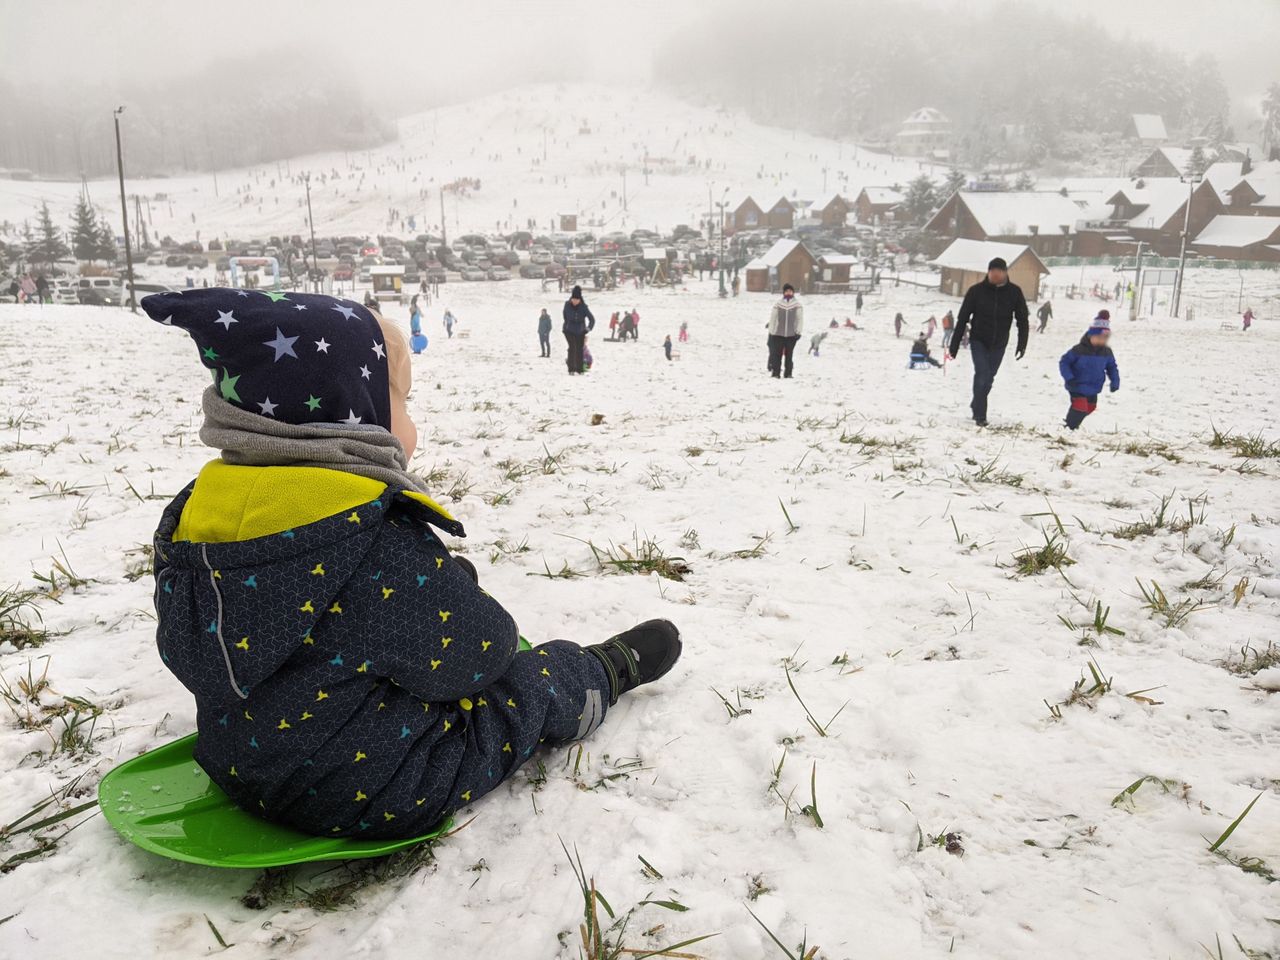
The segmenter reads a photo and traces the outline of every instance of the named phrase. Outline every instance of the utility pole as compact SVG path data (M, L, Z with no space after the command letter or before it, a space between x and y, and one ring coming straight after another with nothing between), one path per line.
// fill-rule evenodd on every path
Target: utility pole
M313 273L312 277L316 292L319 292L319 285L320 281L316 248L316 241L310 191L310 172L308 171L304 178L311 242Z
M441 244L447 246L447 231L443 185L440 190L440 203L441 225Z
M136 299L134 289L134 276L128 224L128 213L124 182L122 152L119 117L125 108L121 105L113 112L117 152L117 160L126 261L129 305L131 310L136 314L137 310Z
M1130 322L1137 319L1140 304L1142 271L1142 254L1143 241L1138 241L1136 258L1134 283L1130 305Z
M626 168L624 164L621 169L622 183L622 200L624 213L628 209L626 183Z
M1179 264L1175 285L1173 307L1172 313L1175 318L1179 316L1187 251L1190 215L1196 181L1194 173L1188 173L1187 178L1189 190L1181 238Z
M730 188L726 187L718 204L720 211L720 239L718 263L719 283L718 297L723 298L727 297L728 293L725 284L724 255L725 227L725 211L727 204L727 198Z

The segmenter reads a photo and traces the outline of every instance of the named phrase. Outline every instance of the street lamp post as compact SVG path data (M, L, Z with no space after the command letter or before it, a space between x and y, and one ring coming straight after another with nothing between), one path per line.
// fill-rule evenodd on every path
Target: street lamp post
M320 281L316 248L316 241L310 191L310 172L308 171L304 177L311 242L312 264L312 278L315 291L319 293L319 285Z
M725 210L727 206L727 198L730 188L726 187L718 206L720 213L720 239L718 263L719 285L718 296L724 299L728 294L725 283L724 256L725 224Z
M1184 273L1186 262L1190 215L1196 180L1194 174L1188 173L1187 180L1189 189L1184 219L1184 224L1181 236L1179 263L1175 286L1173 308L1172 313L1175 318L1180 315L1180 305L1183 288Z
M132 312L137 313L136 298L134 288L134 276L128 222L127 200L125 192L123 168L121 138L119 118L125 107L120 105L113 113L116 143L117 160L125 251L128 286L129 305Z

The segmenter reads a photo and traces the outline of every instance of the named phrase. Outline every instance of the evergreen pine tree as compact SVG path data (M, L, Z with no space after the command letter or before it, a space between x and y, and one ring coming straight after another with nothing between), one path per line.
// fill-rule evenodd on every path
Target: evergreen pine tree
M1035 187L1035 179L1026 171L1021 171L1015 181L1013 189L1016 191L1032 191Z
M100 259L110 263L116 263L118 255L114 231L104 217L99 223L95 238L95 254L94 259Z
M28 259L34 262L48 264L68 256L70 251L62 238L61 232L53 222L47 202L42 202L37 227L37 237L35 245L28 255Z
M1202 176L1208 165L1208 161L1204 150L1200 145L1196 145L1193 150L1184 173L1194 179Z
M1280 150L1280 82L1273 82L1269 86L1262 103L1263 125L1263 140L1265 159L1273 158Z
M98 257L98 224L92 207L85 196L81 195L74 209L71 234L72 249L76 258L80 260L92 260Z
M967 179L964 173L956 167L952 167L949 171L946 178L944 193L949 198L950 196L964 187Z
M908 184L902 207L909 223L914 224L923 224L933 211L936 205L936 190L930 178L925 174L921 174Z

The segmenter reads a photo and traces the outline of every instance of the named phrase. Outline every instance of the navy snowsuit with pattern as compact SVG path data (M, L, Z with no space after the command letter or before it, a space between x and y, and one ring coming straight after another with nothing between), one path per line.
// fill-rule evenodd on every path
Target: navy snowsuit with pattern
M311 833L369 838L414 836L428 831L441 817L489 792L528 758L539 743L580 739L596 728L609 705L609 683L599 660L575 644L560 640L519 652L517 624L451 557L431 526L461 537L461 525L394 490L343 513L267 536L226 543L173 541L179 520L192 491L190 485L167 507L155 538L159 654L168 667L196 697L198 712L197 762L244 809Z

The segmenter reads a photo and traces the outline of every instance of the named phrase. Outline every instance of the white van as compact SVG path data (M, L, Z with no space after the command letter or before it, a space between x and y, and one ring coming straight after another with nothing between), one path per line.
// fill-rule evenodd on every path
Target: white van
M123 301L123 285L120 279L109 277L79 277L77 283L77 294L79 302L83 304L113 306L119 306Z

